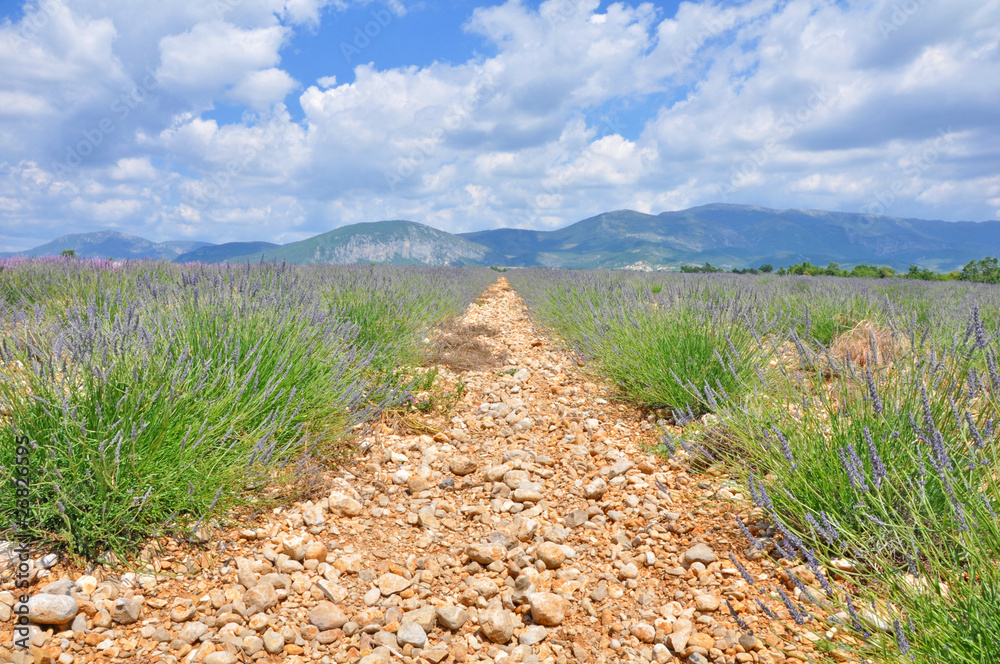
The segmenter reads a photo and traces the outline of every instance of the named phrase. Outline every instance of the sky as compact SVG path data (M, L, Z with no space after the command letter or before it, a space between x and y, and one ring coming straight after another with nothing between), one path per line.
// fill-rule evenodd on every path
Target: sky
M513 0L489 2L438 0L173 0L156 4L130 0L0 0L0 251L29 249L64 234L113 229L155 240L293 242L355 222L409 218L453 233L501 227L554 229L609 210L631 209L654 214L717 202L972 221L1000 220L1000 0L747 0L739 2L606 2L598 0Z

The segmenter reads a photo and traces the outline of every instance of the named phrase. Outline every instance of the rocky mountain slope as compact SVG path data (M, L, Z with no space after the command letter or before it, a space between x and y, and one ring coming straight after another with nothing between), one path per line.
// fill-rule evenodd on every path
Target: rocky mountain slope
M335 263L362 263L444 265L481 265L487 252L486 248L461 237L413 221L394 220L353 224L304 240L264 251L262 255L265 260L282 260L298 264Z

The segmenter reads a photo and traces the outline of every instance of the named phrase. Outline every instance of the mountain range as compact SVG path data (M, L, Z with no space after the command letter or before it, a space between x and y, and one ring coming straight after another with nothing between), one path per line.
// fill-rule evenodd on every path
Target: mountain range
M833 261L847 267L868 262L904 270L911 264L939 271L957 269L972 259L1000 253L1000 221L952 222L800 209L779 210L746 205L714 204L654 215L628 210L607 212L552 231L501 228L454 235L413 221L399 220L357 223L285 245L262 242L236 242L220 244L186 241L154 243L139 237L114 231L66 235L34 249L0 256L24 255L31 256L54 255L68 248L83 257L150 258L186 262L236 262L278 260L299 264L338 263L529 266L573 268L677 269L680 265L709 263L726 268L756 267L762 264L788 265L808 260L819 266Z
M141 237L110 230L63 235L50 242L26 251L0 253L0 257L11 257L16 256L39 257L58 255L64 251L73 250L76 256L88 257L140 259L147 258L173 260L182 255L202 247L210 246L210 243L197 241L181 241L153 242Z

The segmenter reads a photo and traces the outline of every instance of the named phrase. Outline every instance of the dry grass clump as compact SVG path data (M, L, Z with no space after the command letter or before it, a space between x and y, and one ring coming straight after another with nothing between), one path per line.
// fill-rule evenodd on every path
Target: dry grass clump
M481 339L485 337L494 337L500 334L497 330L484 324L479 323L467 325L453 324L442 329L435 342L435 347L427 361L432 364L441 364L456 372L487 369L501 365L505 362L507 355L506 350L496 354L491 347Z
M831 367L830 372L836 374L842 366L848 363L862 369L891 363L909 350L909 340L903 335L895 333L891 329L879 326L869 319L860 320L852 329L841 334L834 339L829 349L830 356L838 366Z

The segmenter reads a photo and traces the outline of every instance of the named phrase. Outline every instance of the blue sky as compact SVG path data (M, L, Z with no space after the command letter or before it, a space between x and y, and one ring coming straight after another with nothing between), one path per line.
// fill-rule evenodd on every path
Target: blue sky
M653 3L574 0L467 2L435 0L183 0L154 4L120 0L42 0L26 3L0 0L0 251L30 248L64 233L114 229L156 239L295 241L348 223L407 218L455 232L501 227L556 228L604 211L627 208L656 213L719 201L953 220L1000 220L1000 0L869 0L862 2L819 0Z

